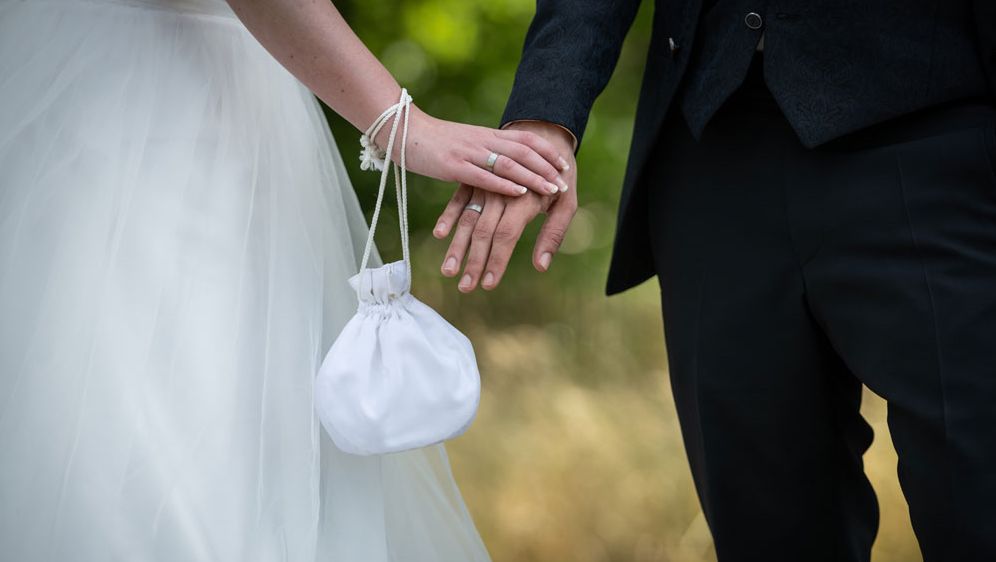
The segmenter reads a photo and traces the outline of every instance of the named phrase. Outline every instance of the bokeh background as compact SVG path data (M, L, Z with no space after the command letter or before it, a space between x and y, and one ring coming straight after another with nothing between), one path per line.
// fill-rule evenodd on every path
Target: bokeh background
M546 275L535 272L529 261L537 225L528 231L499 291L465 296L456 291L456 281L443 278L437 273L447 244L432 238L431 229L454 186L412 177L411 213L417 294L467 333L476 345L485 386L479 417L469 432L449 445L453 468L468 505L496 562L694 562L716 560L708 530L697 503L670 394L657 288L654 282L608 300L603 293L618 200L644 59L649 43L651 2L645 2L610 85L596 104L579 158L581 208L561 252ZM337 0L346 19L427 112L441 118L489 126L496 125L509 93L525 33L535 8L533 0ZM896 459L885 422L885 406L879 398L867 393L863 411L876 430L876 441L865 460L881 504L881 526L873 557L876 562L912 562L920 559L896 476ZM330 113L332 127L348 164L358 155L357 130ZM350 165L350 173L365 209L371 210L378 178ZM388 260L399 256L396 232L387 227L377 241ZM388 207L382 224L395 225L394 208Z

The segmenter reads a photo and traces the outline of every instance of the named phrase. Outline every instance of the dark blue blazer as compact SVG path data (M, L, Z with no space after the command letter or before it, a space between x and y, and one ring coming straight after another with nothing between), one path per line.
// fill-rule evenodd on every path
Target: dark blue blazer
M983 96L996 100L996 0L785 0L764 12L766 82L804 145L813 147L862 128L946 102ZM611 76L627 32L635 17L641 0L538 0L536 14L527 34L522 58L502 122L534 118L564 125L581 141L591 107ZM648 246L646 209L638 202L646 188L643 171L665 116L687 70L700 23L702 0L656 0L652 34L620 206L615 247L606 292L618 293L654 275ZM724 9L723 0L719 0L712 9Z

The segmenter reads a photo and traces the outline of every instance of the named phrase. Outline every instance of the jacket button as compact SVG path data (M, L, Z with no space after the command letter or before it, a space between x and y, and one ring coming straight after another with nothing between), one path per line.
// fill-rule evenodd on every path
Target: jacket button
M763 21L759 13L751 12L746 15L744 20L746 25L749 29L756 30L762 28Z
M669 52L671 56L675 55L679 49L679 45L676 42L673 37L669 37L668 42Z

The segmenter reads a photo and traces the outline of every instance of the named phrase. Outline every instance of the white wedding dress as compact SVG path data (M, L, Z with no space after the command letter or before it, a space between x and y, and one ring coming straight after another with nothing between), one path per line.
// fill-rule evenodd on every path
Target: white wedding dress
M313 412L313 378L330 343L356 310L355 293L346 282L356 272L367 229L343 165L315 98L262 49L221 0L0 0L0 559L12 561L243 562L304 561L355 562L471 562L489 559L456 487L442 446L382 457L353 457L335 450Z

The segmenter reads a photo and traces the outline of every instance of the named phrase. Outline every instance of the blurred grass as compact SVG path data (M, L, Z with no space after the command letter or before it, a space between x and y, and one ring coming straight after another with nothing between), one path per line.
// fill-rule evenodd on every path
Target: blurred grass
M480 415L470 431L448 447L466 501L496 562L592 562L709 561L715 558L690 477L668 383L657 289L653 282L610 300L602 296L617 203L649 34L650 2L645 2L609 87L596 104L579 158L581 209L563 251L548 274L539 275L528 262L535 227L528 232L499 291L465 297L437 273L446 244L431 238L431 226L453 188L421 178L412 178L412 216L416 293L472 337L480 359L484 388ZM429 113L447 119L494 126L500 117L534 8L532 0L395 0L384 2L336 1L351 25ZM873 557L876 562L912 562L920 559L895 474L896 457L889 440L883 401L867 393L863 411L875 429L876 440L865 461L881 503L881 526ZM355 161L357 131L334 115L329 117L347 164ZM377 178L351 167L349 171L366 210L371 209ZM399 256L396 233L386 227L378 242L386 259ZM395 225L390 207L382 224Z

